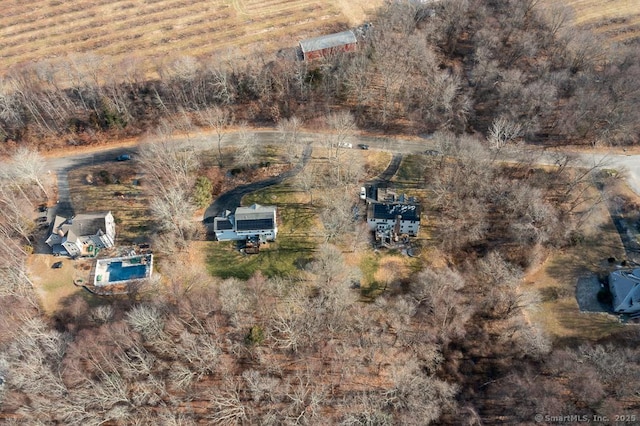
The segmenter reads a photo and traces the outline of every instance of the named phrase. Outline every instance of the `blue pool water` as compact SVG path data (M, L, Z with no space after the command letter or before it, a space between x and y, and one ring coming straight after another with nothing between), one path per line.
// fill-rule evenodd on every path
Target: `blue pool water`
M137 279L145 278L146 274L146 265L140 264L123 266L121 262L113 262L108 266L107 270L109 273L109 282L113 282Z

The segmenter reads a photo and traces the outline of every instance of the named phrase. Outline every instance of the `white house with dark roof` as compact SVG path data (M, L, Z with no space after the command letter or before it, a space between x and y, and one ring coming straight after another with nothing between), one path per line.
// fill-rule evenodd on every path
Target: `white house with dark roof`
M610 274L608 279L610 292L612 296L612 301L613 311L617 313L628 313L628 314L640 312L640 267L632 270L620 270L614 271Z
M80 214L71 218L67 218L62 216L56 216L51 229L51 233L45 242L52 248L54 254L59 254L68 255L72 257L81 256L92 255L96 254L99 249L112 247L115 243L115 221L113 216L110 212L99 212Z
M385 231L390 230L397 235L402 235L417 236L419 231L420 221L420 205L416 203L392 202L383 202L373 201L368 203L367 212L367 222L371 230L376 231Z
M223 216L214 218L214 232L218 241L241 240L258 237L261 242L274 241L277 235L277 208L274 206L263 206L258 204L254 204L248 207L238 207L233 214L227 210Z

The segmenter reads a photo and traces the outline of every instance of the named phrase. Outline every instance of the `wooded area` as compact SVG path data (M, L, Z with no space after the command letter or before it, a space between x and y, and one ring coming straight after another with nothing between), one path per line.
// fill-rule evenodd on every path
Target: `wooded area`
M260 59L242 64L186 57L160 70L161 80L146 81L132 69L104 73L96 63L85 63L59 81L59 71L27 66L14 70L0 84L0 120L4 149L13 156L0 171L0 419L7 424L311 424L374 425L534 423L534 415L636 416L640 407L640 333L631 327L599 342L553 341L527 314L539 305L541 295L521 283L524 273L551 251L582 245L582 224L613 178L594 169L575 171L569 158L560 154L555 164L540 168L523 154L512 165L497 161L497 153L516 140L544 144L636 144L638 136L638 58L635 46L605 47L596 37L567 26L563 10L538 10L535 0L452 0L423 7L394 1L379 11L359 51L313 63ZM47 149L63 140L70 145L89 144L108 138L152 131L155 141L140 147L140 164L144 164L157 245L175 256L161 257L158 265L166 286L93 305L80 295L69 298L51 318L43 313L25 269L33 228L29 215L47 190L42 160L32 148ZM187 133L195 126L211 127L216 135L212 143L219 167L228 160L220 146L230 122L277 125L293 165L302 149L298 134L303 123L324 122L333 135L326 138L325 198L308 197L327 233L311 259L294 274L221 279L189 265L180 255L199 231L190 220L198 202L207 205L211 182L197 181L198 156L165 142L171 131ZM440 154L420 161L420 189L429 194L432 261L403 278L391 271L381 294L366 294L358 285L362 271L345 260L345 252L357 250L359 230L346 191L362 180L363 166L339 146L355 126L390 132L429 133ZM256 161L257 147L242 135L233 161L243 166ZM295 185L311 195L320 169L308 168L295 178Z

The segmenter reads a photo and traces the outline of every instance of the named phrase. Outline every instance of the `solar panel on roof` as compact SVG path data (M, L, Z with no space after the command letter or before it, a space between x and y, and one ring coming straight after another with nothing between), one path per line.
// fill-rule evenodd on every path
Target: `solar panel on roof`
M215 229L218 230L229 230L233 228L233 227L230 221L228 220L221 220L215 222Z
M239 220L236 221L236 231L243 231L258 230L273 229L273 218L263 219Z
M373 218L378 219L394 219L397 215L401 216L403 220L419 220L419 211L416 205L402 204L391 204L375 203L373 206Z

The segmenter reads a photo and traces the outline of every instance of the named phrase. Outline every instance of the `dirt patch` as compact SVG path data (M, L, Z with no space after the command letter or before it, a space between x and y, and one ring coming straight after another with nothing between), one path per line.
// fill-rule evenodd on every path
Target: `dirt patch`
M344 15L348 19L350 24L355 26L361 24L376 8L381 6L383 2L379 0L337 0L336 2Z

